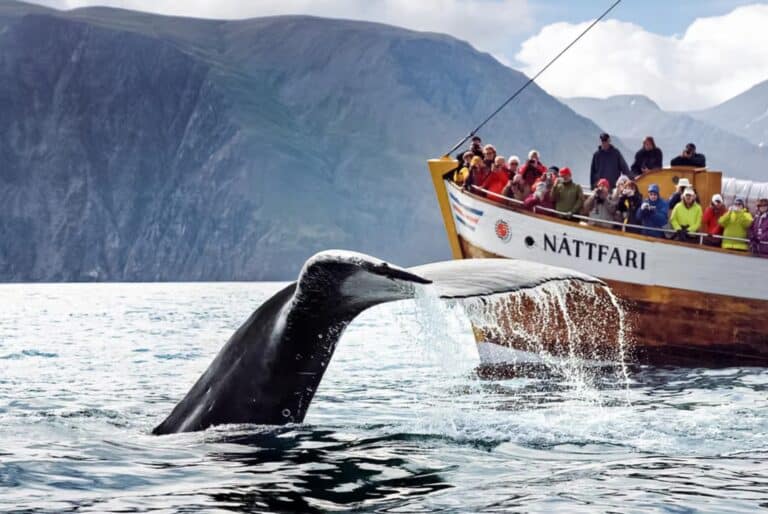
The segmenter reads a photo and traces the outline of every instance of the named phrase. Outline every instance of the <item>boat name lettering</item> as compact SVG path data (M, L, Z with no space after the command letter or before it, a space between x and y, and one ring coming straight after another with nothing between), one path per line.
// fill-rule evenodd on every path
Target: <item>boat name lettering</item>
M570 238L564 235L559 238L555 235L544 234L544 251L567 255L571 257L582 258L592 261L603 262L633 269L645 270L646 264L646 253L627 248L620 248L602 244Z

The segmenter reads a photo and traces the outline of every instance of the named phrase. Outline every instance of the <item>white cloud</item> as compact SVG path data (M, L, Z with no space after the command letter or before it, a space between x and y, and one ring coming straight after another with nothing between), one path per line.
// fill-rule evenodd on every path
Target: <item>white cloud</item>
M617 94L644 94L656 101L663 109L676 110L704 108L729 99L768 77L768 5L751 5L738 8L726 15L695 20L681 36L664 36L648 32L638 25L612 20L600 23L536 81L551 94L567 97L578 96L604 97ZM545 27L536 35L524 42L516 57L525 73L531 76L589 24L556 23Z
M59 8L66 9L96 5L100 5L172 15L209 18L232 19L288 14L303 14L380 22L417 30L446 33L470 42L477 48L500 56L508 52L510 35L521 35L534 29L533 16L527 0L296 0L258 0L254 1L226 0L37 0L37 3L57 3Z

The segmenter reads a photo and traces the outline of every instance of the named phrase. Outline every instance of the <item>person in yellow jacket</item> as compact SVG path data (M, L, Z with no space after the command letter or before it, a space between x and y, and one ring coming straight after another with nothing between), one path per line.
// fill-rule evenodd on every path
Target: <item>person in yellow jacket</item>
M726 238L730 237L737 238L746 239L748 231L753 221L752 215L745 209L744 200L741 198L736 198L733 206L723 215L719 218L718 222L724 229L723 236ZM748 241L739 241L723 239L721 244L722 248L732 249L746 251L750 248Z
M678 231L678 238L683 241L688 241L688 232L697 232L701 226L703 213L701 206L695 200L696 194L692 188L686 188L683 193L681 201L675 205L670 217L670 223L675 230Z

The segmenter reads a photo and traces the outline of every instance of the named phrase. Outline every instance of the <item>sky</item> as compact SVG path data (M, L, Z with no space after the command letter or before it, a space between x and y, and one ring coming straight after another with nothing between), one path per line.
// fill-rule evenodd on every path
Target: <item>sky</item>
M768 7L768 1L716 0L623 0L614 10L536 82L550 93L560 97L588 96L601 98L617 94L644 94L667 110L696 110L716 105L768 79ZM218 0L32 0L38 3L61 9L101 5L173 15L230 19L283 14L304 14L384 22L412 29L447 33L469 42L479 50L488 52L507 65L533 75L615 0Z

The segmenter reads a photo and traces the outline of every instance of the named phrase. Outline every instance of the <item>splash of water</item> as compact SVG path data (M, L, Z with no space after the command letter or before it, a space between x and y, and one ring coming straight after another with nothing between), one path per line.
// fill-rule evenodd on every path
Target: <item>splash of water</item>
M620 301L606 285L569 281L551 281L536 287L502 295L465 301L465 307L479 344L492 346L493 350L481 352L482 365L503 365L515 367L533 362L542 366L547 374L563 376L566 384L582 398L598 402L597 381L604 378L606 370L615 370L614 376L628 389L630 381L627 364L631 351L630 332L626 312Z
M627 316L621 302L608 287L597 284L568 281L552 281L533 288L505 294L446 303L440 300L435 290L429 286L419 286L416 291L415 302L408 304L409 326L401 326L408 340L415 341L425 362L452 376L466 372L468 362L477 363L477 347L480 351L480 367L504 365L506 373L518 374L525 367L527 374L532 361L540 377L562 377L556 383L570 391L570 397L598 406L603 404L600 388L624 386L628 405L630 379L627 364L631 349ZM479 344L472 346L470 333ZM476 354L468 359L468 350Z

